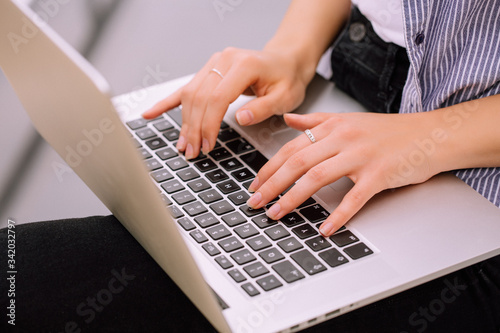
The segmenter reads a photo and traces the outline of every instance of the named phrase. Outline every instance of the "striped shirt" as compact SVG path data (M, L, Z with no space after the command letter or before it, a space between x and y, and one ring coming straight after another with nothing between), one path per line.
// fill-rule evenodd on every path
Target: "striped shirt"
M428 111L493 95L500 94L500 0L402 0L406 47L410 62L410 68L407 81L403 92L400 113L406 113ZM456 175L500 208L500 168L478 168L454 171Z

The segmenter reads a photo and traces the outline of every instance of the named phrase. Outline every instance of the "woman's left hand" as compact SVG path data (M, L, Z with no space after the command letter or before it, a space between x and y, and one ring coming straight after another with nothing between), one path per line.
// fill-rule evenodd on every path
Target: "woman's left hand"
M287 124L291 127L301 131L310 129L316 140L315 144L304 134L287 143L267 164L262 167L249 189L251 192L256 191L248 201L249 206L256 208L262 207L275 198L292 184L297 183L267 211L267 215L277 221L298 206L321 188L345 176L351 179L355 184L338 206L321 226L320 231L324 236L330 236L360 210L367 201L377 193L385 189L423 182L442 171L434 160L436 150L426 149L430 142L437 145L431 138L436 128L434 123L426 118L429 113L411 114L380 114L364 113L334 114L317 113L306 115L288 114L284 116Z

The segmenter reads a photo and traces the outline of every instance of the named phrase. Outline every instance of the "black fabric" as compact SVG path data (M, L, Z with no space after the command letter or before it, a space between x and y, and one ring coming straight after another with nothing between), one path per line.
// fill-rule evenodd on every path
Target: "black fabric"
M1 281L2 332L214 332L213 328L196 308L117 220L112 216L37 223L16 226L15 230L16 240L16 327L7 324L6 296L9 285L4 277ZM372 304L306 330L309 332L498 332L500 327L500 257L496 257ZM2 272L6 272L7 229L1 229L0 234Z
M405 84L409 67L409 61L405 49L395 44L384 42L374 31L370 22L354 7L348 24L341 35L336 40L331 57L331 62L333 74L331 80L342 90L351 96L372 112L387 113L398 113L400 107L403 88Z

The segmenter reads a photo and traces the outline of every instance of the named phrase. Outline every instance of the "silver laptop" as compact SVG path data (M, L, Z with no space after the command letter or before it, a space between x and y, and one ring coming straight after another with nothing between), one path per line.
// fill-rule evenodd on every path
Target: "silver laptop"
M216 149L210 154L188 162L174 149L180 121L180 110L175 109L152 121L141 120L140 114L156 102L187 82L189 76L110 100L107 83L84 59L22 5L10 0L0 2L0 66L11 83L38 131L86 183L220 332L255 332L298 331L500 253L500 210L451 174L440 175L423 184L383 192L374 198L341 230L328 239L319 236L317 226L338 204L352 184L346 178L325 187L280 222L266 220L263 210L253 211L245 207L246 186L261 165L287 141L300 134L286 127L280 118L274 117L259 125L243 128L234 123L234 111L248 100L243 96L232 104L223 122ZM307 100L297 112L364 112L360 106L320 78L316 78L309 89Z

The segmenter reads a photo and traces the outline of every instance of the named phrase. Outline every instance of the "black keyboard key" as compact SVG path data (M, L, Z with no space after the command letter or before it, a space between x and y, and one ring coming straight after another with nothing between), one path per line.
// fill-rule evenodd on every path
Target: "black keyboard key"
M340 253L337 249L333 248L326 251L319 253L319 255L329 266L334 267L347 263L349 261L346 256Z
M178 223L184 230L189 231L195 229L196 227L188 218L184 217L185 218L182 218L177 221Z
M201 243L208 241L208 239L200 230L196 229L196 230L190 232L191 237L194 239L195 239L196 242Z
M168 116L173 120L176 122L179 127L182 127L182 110L178 107L175 108L165 113Z
M234 232L240 236L240 238L245 239L256 235L259 233L255 227L252 224L248 223L247 224L234 228Z
M225 180L229 178L222 170L218 169L215 170L207 173L206 172L206 176L212 183L216 183L220 181Z
M281 239L290 235L290 234L282 225L278 225L271 228L265 230L265 233L273 240L277 240Z
M287 283L291 283L301 279L305 277L290 261L287 260L276 264L272 266L272 269L276 271Z
M195 163L195 166L202 172L206 172L210 170L217 168L216 164L211 160L209 159L205 159Z
M165 169L161 169L151 173L151 177L157 182L159 183L162 182L172 179L174 177Z
M303 248L303 246L298 240L293 237L291 237L278 242L278 246L284 251L287 253L289 253L301 248Z
M344 249L344 252L348 254L352 259L358 259L371 254L374 252L363 243L359 243L359 244L354 245Z
M235 212L222 216L222 219L228 226L233 227L241 224L246 222L246 218L242 216L239 212Z
M263 290L268 291L269 291L282 286L282 284L274 275L270 275L263 278L256 280L257 284L259 284Z
M170 211L172 216L175 218L180 218L180 217L184 216L184 214L181 209L180 209L176 206L173 205L168 207Z
M148 147L153 150L165 147L167 144L160 138L155 138L145 142Z
M210 256L213 256L221 253L215 245L210 242L209 243L205 243L202 247Z
M214 225L219 223L218 219L211 213L206 213L208 214L205 214L198 216L194 219L196 223L198 223L202 228L206 228Z
M245 205L239 207L240 209L246 216L251 217L256 215L261 214L265 212L263 208L255 209L252 208L245 204Z
M258 227L262 229L276 224L279 223L275 220L270 219L266 214L263 214L252 218L252 220Z
M207 210L201 203L197 202L194 202L183 206L183 209L191 216L195 216L207 212Z
M237 169L243 166L244 165L235 158L231 158L220 162L220 164L225 170L229 171Z
M245 182L242 184L244 188L248 190L248 189L252 183L254 181L252 180Z
M232 237L226 238L218 242L219 246L225 251L227 252L231 252L239 249L243 247L243 245L238 239L233 236Z
M260 293L250 282L246 283L241 286L245 291L248 295L252 297L260 294Z
M240 188L233 180L230 180L217 184L217 187L222 193L227 194L240 190Z
M272 245L263 235L259 235L259 236L252 238L246 241L246 242L254 251L258 251L266 248Z
M248 143L248 141L241 137L236 140L229 142L226 143L226 145L232 152L236 154L240 154L255 149L252 145Z
M169 194L176 193L174 192L180 191L185 189L185 187L177 180L171 180L171 181L161 184L161 187Z
M215 260L223 269L227 269L233 267L233 264L223 255L216 257Z
M143 127L147 125L147 120L143 119L144 118L140 118L135 120L129 121L126 123L131 130L135 130Z
M223 130L219 132L218 139L224 142L234 139L240 136L236 131L230 128L231 129L225 130Z
M302 203L302 204L298 206L298 208L302 208L308 206L309 206L316 203L316 201L312 198L308 198L307 200Z
M304 249L298 252L292 254L291 257L296 263L310 275L313 275L326 270L326 267L307 250Z
M324 249L328 248L332 246L330 242L328 240L321 236L316 236L318 237L315 237L306 241L306 243L313 251L317 252Z
M206 204L209 204L223 199L223 197L214 189L210 189L210 190L203 192L198 195Z
M184 181L186 182L196 178L200 177L200 176L192 167L185 169L178 172L177 175L178 176Z
M276 248L272 248L267 250L266 250L259 253L259 255L265 262L269 264L281 260L285 258L283 254L277 249Z
M260 262L256 262L256 263L251 264L243 268L246 273L253 278L266 274L269 272L267 268L261 263Z
M149 158L151 159L145 160L145 165L146 167L149 171L153 171L162 168L162 166L160 162L154 158Z
M165 162L170 169L174 171L184 168L188 166L187 162L181 157L177 157L179 158L170 159Z
M204 179L200 179L187 183L188 187L196 193L207 189L211 188L210 184Z
M233 279L236 283L242 282L246 280L246 277L236 268L229 271L228 272L228 273Z
M171 148L164 148L166 149L162 149L156 152L156 154L160 159L165 160L176 157L178 156L177 152L176 152Z
M325 219L330 215L329 212L324 209L321 205L317 204L314 205L300 210L299 210L302 215L307 218L310 222L315 223L321 221Z
M136 133L137 135L140 139L145 140L152 138L156 136L155 132L152 129L148 128L144 128L142 129L137 131Z
M343 226L342 227L338 229L335 233L341 232L342 231L347 229L345 228L347 227ZM323 222L316 224L316 228L319 229Z
M209 236L214 240L218 240L226 237L231 235L231 233L224 225L220 224L207 229L206 231Z
M263 165L267 163L268 159L258 151L254 151L246 154L240 155L240 157L253 171L258 172Z
M169 141L171 142L177 140L178 140L180 132L176 129L171 129L173 130L169 130L165 132L164 132L163 136Z
M211 205L210 204L210 208L218 215L221 215L234 211L234 208L228 201L224 200L223 201L217 202Z
M246 180L253 179L255 175L249 170L246 168L240 170L232 172L231 174L237 181L242 182Z
M219 148L214 150L209 153L210 156L217 161L231 157L232 157L231 153L229 151L224 148Z
M169 121L165 120L163 120L153 123L153 126L159 131L165 131L173 128L173 126Z
M228 198L236 205L240 205L246 203L246 202L250 197L246 192L242 191L241 191L229 195Z
M229 126L226 122L222 121L220 127L221 131L222 129L226 129L230 127Z
M337 233L331 236L330 235L330 240L332 240L337 246L342 247L353 243L359 241L359 239L350 231L344 231L346 232Z
M293 232L301 239L305 239L318 234L318 233L313 226L308 224L304 224L304 225L299 226L292 229Z
M139 151L140 156L144 159L147 159L152 157L152 156L146 149L142 148L140 148Z
M183 205L193 201L197 199L188 191L181 191L183 192L178 192L172 195L172 197L179 205Z
M291 212L280 219L280 221L284 223L287 227L292 227L300 224L304 222L304 220L299 214L295 212Z
M246 249L243 249L243 250L235 252L236 253L231 254L231 257L237 264L242 265L243 265L252 261L256 260L255 256Z

